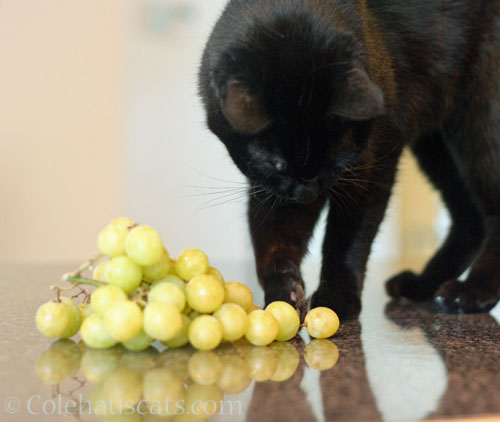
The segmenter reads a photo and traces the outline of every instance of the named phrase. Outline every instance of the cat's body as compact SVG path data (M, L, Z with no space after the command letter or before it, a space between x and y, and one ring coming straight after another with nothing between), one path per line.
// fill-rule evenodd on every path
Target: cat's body
M249 219L259 278L268 302L282 299L303 308L305 302L300 265L319 214L328 201L329 209L320 286L312 298L312 306L330 306L343 317L356 316L360 309L359 297L371 244L381 222L395 178L398 160L405 145L411 148L424 171L441 193L454 221L448 239L420 276L407 271L387 282L391 296L422 300L433 298L438 310L446 312L477 312L489 310L500 298L500 0L230 0L206 47L200 74L200 88L210 129L224 142L233 160L250 181ZM472 263L472 269L465 284L455 280Z

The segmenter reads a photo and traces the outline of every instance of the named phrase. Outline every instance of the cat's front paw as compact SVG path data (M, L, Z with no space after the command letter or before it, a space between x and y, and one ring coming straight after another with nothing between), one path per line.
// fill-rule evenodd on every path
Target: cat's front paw
M388 280L386 283L386 291L389 296L396 299L405 298L415 301L425 301L433 297L436 288L430 283L423 279L412 271L405 271Z
M343 289L333 286L320 286L311 298L310 305L311 309L318 307L327 307L335 311L341 320L355 319L359 316L361 309L361 302L358 294L354 291Z
M302 279L291 274L276 274L264 284L265 302L266 306L275 301L283 301L288 303L295 307L301 316L302 321L307 311L307 302L304 289L304 284Z
M463 282L452 280L442 285L434 295L434 308L437 312L441 313L462 314L487 312L495 306L499 299L497 294L492 290L487 290L483 289L471 282Z

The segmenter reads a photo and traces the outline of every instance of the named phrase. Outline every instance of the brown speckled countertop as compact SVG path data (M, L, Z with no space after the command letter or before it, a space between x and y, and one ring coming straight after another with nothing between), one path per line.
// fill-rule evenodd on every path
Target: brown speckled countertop
M237 394L224 396L242 408L233 414L219 414L210 419L216 421L301 421L403 421L426 420L500 420L500 384L500 307L488 315L454 316L436 315L409 303L390 303L383 290L383 281L397 269L393 264L381 263L370 265L367 282L363 295L363 311L359 321L342 323L341 328L332 340L339 352L339 359L333 368L323 371L309 367L304 360L304 348L309 340L305 334L293 343L301 357L298 367L289 379L282 382L270 381L258 382L249 380L245 390ZM78 420L77 416L40 412L40 404L61 393L63 397L76 388L76 395L82 394L84 400L92 394L94 387L79 373L77 379L84 382L81 387L76 379L64 381L59 387L41 383L35 369L38 357L52 343L38 334L33 319L37 306L51 297L48 286L57 281L62 273L73 268L66 265L5 265L0 268L0 291L2 315L0 322L0 421ZM246 282L256 293L256 301L263 299L255 282L251 264L217 263L229 278ZM157 420L204 420L187 415L166 418L131 415L118 420L148 421ZM161 348L148 354L147 365L167 365L168 356ZM221 358L227 353L248 364L244 347L218 353ZM80 415L80 421L111 420L93 415ZM191 357L194 351L185 351L185 356L174 365L176 370ZM29 399L35 406L28 408Z

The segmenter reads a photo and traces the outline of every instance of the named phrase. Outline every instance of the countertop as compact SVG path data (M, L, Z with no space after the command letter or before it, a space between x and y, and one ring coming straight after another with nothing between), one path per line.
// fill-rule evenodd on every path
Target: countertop
M209 420L216 421L396 421L433 420L500 420L500 381L500 306L487 315L454 316L437 315L410 303L391 303L384 293L383 281L399 269L398 264L378 262L370 265L363 295L363 310L359 321L342 322L339 332L330 340L335 346L320 346L325 355L318 361L312 363L313 351L306 348L310 340L305 332L286 347L253 348L244 342L225 346L211 353L196 356L205 366L189 369L189 361L197 353L189 348L171 351L160 345L139 354L118 350L100 355L81 346L78 338L54 345L36 331L34 317L37 307L52 297L49 285L58 283L62 273L72 270L71 265L0 265L1 302L0 339L0 421L110 420L150 421L157 420L194 421L207 420L198 416L182 415L164 417L138 414L114 417L89 414L85 409L79 414L71 414L80 403L92 402L109 381L103 367L112 360L114 369L136 374L140 384L149 371L165 368L183 383L182 397L223 399L224 409ZM263 300L257 285L251 263L233 263L218 266L227 278L246 282L256 294L256 302ZM64 378L64 370L70 377L52 386L56 377ZM330 369L320 370L315 368L333 365ZM309 364L304 358L309 350Z

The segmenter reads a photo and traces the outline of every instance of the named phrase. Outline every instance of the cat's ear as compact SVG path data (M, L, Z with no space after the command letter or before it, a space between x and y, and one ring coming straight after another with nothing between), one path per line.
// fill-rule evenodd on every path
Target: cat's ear
M271 120L266 114L260 101L253 95L249 91L248 87L244 84L238 81L233 80L228 82L223 96L221 99L221 105L222 113L234 129L237 132L250 135L259 133L265 129L271 124Z
M329 112L333 114L346 119L356 121L366 121L384 114L385 113L384 98L382 91L370 78L366 71L361 68L357 67L350 70L340 85L336 87L334 101Z

